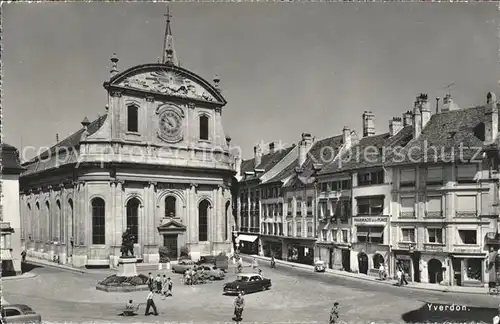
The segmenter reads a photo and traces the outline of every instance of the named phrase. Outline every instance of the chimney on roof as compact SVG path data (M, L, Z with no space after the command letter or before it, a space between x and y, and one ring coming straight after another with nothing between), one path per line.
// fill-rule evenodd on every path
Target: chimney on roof
M241 175L241 171L242 157L241 159L240 155L238 155L234 157L234 170L236 173L236 175L235 175L238 180Z
M421 125L422 130L425 129L426 124L428 123L430 119L432 114L431 105L429 101L428 100L428 95L422 93L417 99L417 100L419 104L419 108L421 112L422 122L422 127Z
M343 143L345 147L350 147L351 145L351 130L346 126L345 125L342 132L343 134Z
M422 118L418 100L414 102L413 115L413 137L414 139L418 138L421 134L422 128L421 129L422 123Z
M259 166L261 164L262 158L262 149L260 144L258 144L254 146L254 153L255 167Z
M496 99L496 95L492 92L488 92L485 109L485 143L491 143L495 140L498 135L498 127L499 119L498 103Z
M371 111L365 111L362 116L363 118L363 137L371 136L375 135L374 115Z
M413 115L411 111L408 111L403 114L403 126L409 126L413 125Z
M439 112L439 105L440 97L436 97L436 114L440 113Z
M453 100L450 94L446 94L443 100L443 105L441 110L442 112L446 112L450 111L459 110L460 108Z
M60 134L56 133L56 143L59 143L59 135Z
M90 123L87 117L85 117L83 121L82 120L81 124L85 129L87 129L87 128Z
M268 144L269 152L271 154L272 154L278 151L282 146L278 141L274 141Z
M309 133L302 133L302 139L299 143L298 148L298 167L301 167L305 162L307 158L307 155L312 146L314 142L314 140L313 136Z
M402 118L398 117L393 117L392 120L389 121L389 128L390 136L393 136L403 129L403 123Z

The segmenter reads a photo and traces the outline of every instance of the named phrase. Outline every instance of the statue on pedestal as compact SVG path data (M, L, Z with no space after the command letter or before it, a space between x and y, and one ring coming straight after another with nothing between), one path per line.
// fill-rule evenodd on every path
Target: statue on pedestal
M131 233L130 228L126 228L128 229L122 234L122 236L121 257L125 257L129 256L129 251L132 258L134 255L133 249L134 241L134 237Z

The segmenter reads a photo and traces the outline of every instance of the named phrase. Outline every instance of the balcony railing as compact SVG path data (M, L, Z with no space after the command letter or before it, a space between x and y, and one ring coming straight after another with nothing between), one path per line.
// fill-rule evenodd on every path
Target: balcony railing
M442 218L443 216L443 212L441 211L426 211L425 213L425 217L428 218Z
M413 211L409 211L411 212L400 212L400 218L415 218L415 212Z

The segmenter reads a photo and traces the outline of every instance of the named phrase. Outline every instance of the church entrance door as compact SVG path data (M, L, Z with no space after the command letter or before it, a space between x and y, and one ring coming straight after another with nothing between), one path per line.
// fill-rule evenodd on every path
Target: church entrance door
M178 256L178 243L177 245L178 239L178 234L164 234L164 245L167 249L168 251L168 255L167 255L170 259L171 260L176 260Z

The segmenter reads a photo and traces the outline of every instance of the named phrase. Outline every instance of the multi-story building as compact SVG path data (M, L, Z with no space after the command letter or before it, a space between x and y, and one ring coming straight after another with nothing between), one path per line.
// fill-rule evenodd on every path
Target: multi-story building
M324 246L328 241L332 245L327 256L325 252L319 251L323 258L328 258L333 267L366 274L388 261L391 247L390 238L391 190L392 173L390 169L384 168L385 158L385 151L404 146L411 138L411 130L412 126L406 118L404 122L397 117L390 122L390 131L379 135L375 135L374 115L370 112L364 112L363 117L363 136L359 141L332 163L327 164L317 175L321 190L320 197L325 199L326 204L330 210L330 215L321 218L321 241Z
M21 274L21 253L23 248L21 244L21 239L24 229L21 225L19 190L19 176L23 170L20 164L19 153L15 147L2 143L1 146L1 158L2 176L0 182L0 192L2 196L0 207L0 228L1 234L0 239L0 255L2 276L9 275Z
M463 285L482 285L489 281L485 258L491 242L487 238L494 238L498 231L498 138L498 104L494 95L489 92L485 106L461 109L454 103L449 95L444 98L441 112L431 115L431 110L426 95L420 95L415 103L413 114L414 124L412 140L400 154L391 158L392 169L393 215L391 226L394 258L411 270L414 280L424 282ZM496 154L483 154L492 143Z
M235 239L237 245L240 251L244 253L255 254L264 254L263 246L260 240L260 234L263 204L262 199L264 194L266 213L270 210L270 199L273 206L279 203L278 200L282 193L278 188L280 188L266 183L280 173L292 163L297 157L298 148L294 145L283 149L278 143L269 143L269 151L263 155L263 148L261 144L254 146L254 158L247 160L241 162L240 174L241 174L238 185L238 209L237 213L238 229L238 235ZM279 233L279 225L277 212L273 211L273 217L266 222L265 228L272 228L273 234L276 229Z

